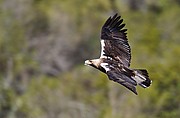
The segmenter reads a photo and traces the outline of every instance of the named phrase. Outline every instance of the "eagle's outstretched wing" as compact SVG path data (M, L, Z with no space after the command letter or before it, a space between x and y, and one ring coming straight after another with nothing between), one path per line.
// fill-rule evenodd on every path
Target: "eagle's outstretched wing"
M119 64L118 61L107 59L103 59L103 63L101 63L101 66L105 69L106 73L107 74L109 79L122 85L130 90L136 94L137 94L136 88L137 84L137 81L134 79L133 78L135 75L133 71L133 70L127 68Z
M109 79L122 85L130 90L137 95L137 93L136 89L137 83L132 79L130 79L132 78L126 75L122 72L121 71L111 70L112 71L108 71L107 74L109 78Z
M123 28L125 25L126 24L122 24L123 20L124 19L119 19L122 17L117 15L116 13L113 17L109 17L105 23L102 28L101 35L101 54L100 58L104 58L109 57L113 59L118 61L125 66L129 67L130 65L131 56L130 51L130 46L129 46L126 34L127 29L123 29Z

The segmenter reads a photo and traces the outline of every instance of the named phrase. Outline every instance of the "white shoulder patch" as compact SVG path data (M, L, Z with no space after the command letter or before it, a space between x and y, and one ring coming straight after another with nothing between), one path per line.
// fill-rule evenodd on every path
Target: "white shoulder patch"
M105 52L104 54L103 50L106 50L104 49L105 43L103 39L101 39L101 53L100 57L102 58L106 56L104 56Z
M111 70L110 69L110 68L107 67L108 63L101 63L100 66L104 68L106 71L106 72Z
M102 38L101 40L101 53L100 58L105 58L110 60L114 60L110 57L106 56L103 55L106 53L103 52L105 49L104 50L105 42Z

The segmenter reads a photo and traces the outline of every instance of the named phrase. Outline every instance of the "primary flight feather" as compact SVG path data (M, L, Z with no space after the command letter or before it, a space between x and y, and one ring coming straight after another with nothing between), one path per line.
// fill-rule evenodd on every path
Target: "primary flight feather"
M112 17L109 17L103 26L101 32L101 54L99 59L87 60L85 61L85 65L88 65L93 67L105 73L106 73L110 80L112 80L124 86L130 90L137 95L136 86L139 85L144 88L149 87L151 83L151 81L149 78L147 70L143 69L133 69L129 68L130 64L131 56L131 51L126 34L127 29L124 29L125 24L122 23L124 19L120 19L122 18L116 14Z

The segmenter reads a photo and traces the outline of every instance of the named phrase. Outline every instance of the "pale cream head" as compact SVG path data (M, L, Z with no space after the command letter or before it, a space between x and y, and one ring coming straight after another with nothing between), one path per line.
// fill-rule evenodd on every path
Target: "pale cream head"
M93 63L89 60L86 60L84 64L85 65L89 65Z

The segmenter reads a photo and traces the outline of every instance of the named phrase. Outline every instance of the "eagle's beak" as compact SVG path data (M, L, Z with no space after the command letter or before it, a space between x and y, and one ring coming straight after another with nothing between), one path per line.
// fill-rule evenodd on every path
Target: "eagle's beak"
M86 60L84 65L90 65L91 64L90 60Z

